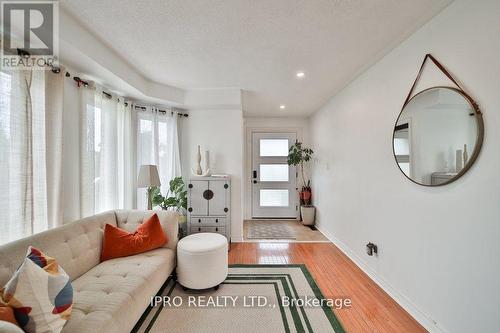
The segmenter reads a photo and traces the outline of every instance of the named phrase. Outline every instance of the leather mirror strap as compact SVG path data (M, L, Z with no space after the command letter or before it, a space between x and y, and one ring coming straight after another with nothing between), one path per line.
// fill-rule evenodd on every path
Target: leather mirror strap
M481 113L476 102L468 95L451 74L446 69L435 57L430 54L426 54L411 88L403 105L403 109L410 99L417 83L419 80L423 71L427 59L431 59L432 62L452 81L464 94L474 107L475 111L479 114Z

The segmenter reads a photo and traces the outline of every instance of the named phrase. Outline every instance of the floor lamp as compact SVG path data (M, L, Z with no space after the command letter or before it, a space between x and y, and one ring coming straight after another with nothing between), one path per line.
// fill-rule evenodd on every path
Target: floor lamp
M156 165L141 165L139 174L138 179L138 188L147 188L147 199L148 205L147 209L152 211L152 194L153 188L161 185L157 167Z

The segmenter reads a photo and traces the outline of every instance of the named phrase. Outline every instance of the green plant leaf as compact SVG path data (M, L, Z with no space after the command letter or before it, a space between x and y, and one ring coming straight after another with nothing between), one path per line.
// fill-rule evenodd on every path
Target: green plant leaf
M153 206L162 206L163 200L164 202L164 197L161 195L160 188L158 187L154 187L151 192L152 202Z
M312 149L303 146L301 142L297 141L289 148L289 153L287 157L287 161L288 165L299 166L302 177L303 183L303 187L310 183L306 178L304 172L304 164L312 159L313 151Z
M160 205L164 209L174 209L180 211L183 209L187 209L187 191L184 186L185 186L182 177L174 177L169 183L169 190L165 198L160 194L155 196L157 202L153 201L156 205Z

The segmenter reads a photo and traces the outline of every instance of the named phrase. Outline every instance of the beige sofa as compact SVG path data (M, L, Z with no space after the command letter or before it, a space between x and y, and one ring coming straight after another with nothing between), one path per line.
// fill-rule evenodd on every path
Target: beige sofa
M122 258L113 259L100 263L100 257L104 226L110 224L132 232L136 230L137 226L155 212L149 211L125 210L116 210L89 217L10 243L0 246L0 288L7 282L23 260L30 244L50 256L54 257L71 278L74 292L74 299L72 315L62 332L78 333L83 332L121 332L130 332L150 302L150 297L155 295L175 268L178 227L178 213L166 211L155 211L158 215L163 228L169 240L164 247L140 254Z

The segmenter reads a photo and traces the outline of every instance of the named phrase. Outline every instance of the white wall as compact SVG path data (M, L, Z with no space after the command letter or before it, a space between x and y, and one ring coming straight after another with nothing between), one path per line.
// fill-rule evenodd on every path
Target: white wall
M202 153L207 150L210 152L210 168L212 173L225 174L231 175L231 232L233 241L242 241L242 168L243 154L243 121L241 108L232 110L198 110L190 112L188 119L183 119L181 129L181 160L184 177L189 178L191 169L195 162L195 156L197 149L197 145L201 146Z
M313 187L318 213L319 228L323 231L429 330L451 332L500 332L499 310L500 306L500 259L500 148L500 19L500 2L496 0L469 1L457 0L328 102L311 120L311 136L317 159L314 166ZM447 186L432 188L418 186L407 180L397 167L392 154L391 139L394 124L425 53L432 53L454 74L477 101L484 114L485 128L484 146L476 163L461 179ZM365 244L371 240L379 246L379 257L368 257L365 253ZM419 89L431 83L428 79ZM433 70L430 63L425 71Z
M298 140L303 142L308 147L310 144L309 119L301 117L284 117L280 118L262 117L245 117L244 120L245 140L244 151L244 165L245 167L243 181L243 200L244 204L243 209L244 219L251 219L251 189L252 153L252 131L285 132L296 132Z
M304 144L310 144L309 119L304 117L244 117L244 125L246 129L250 129L254 128L276 130L281 130L294 129L298 131L299 139L303 141Z

